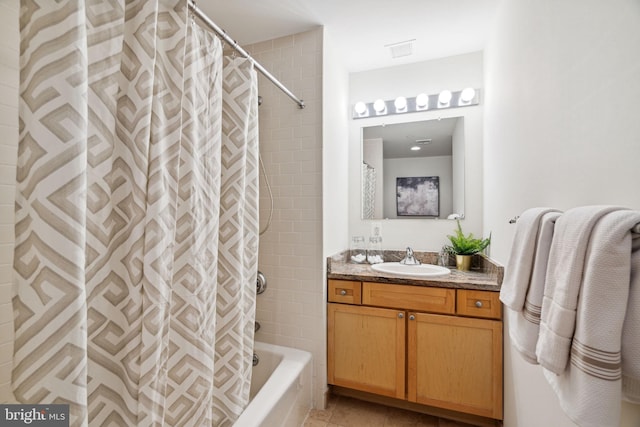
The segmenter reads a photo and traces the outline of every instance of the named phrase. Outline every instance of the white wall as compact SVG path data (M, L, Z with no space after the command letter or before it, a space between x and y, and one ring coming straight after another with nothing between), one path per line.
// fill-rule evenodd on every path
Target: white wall
M589 204L617 204L640 210L640 102L640 2L636 0L537 0L503 1L492 38L485 52L485 76L486 80L484 174L484 231L493 230L492 257L503 263L507 262L515 227L508 224L508 220L533 206L551 206L563 209ZM538 367L527 364L511 347L509 337L505 333L505 427L574 426L564 414ZM622 426L640 426L640 406L624 403Z
M323 331L322 340L322 353L314 355L314 364L318 369L317 383L315 388L314 403L316 408L324 409L325 405L323 393L326 388L326 273L326 257L347 249L349 244L348 233L348 218L346 214L348 207L348 188L345 184L348 180L348 108L347 104L349 84L347 71L336 55L338 40L332 38L331 28L325 27L323 45L323 109L322 136L323 158L322 164L323 184L323 207L322 216L323 238L323 263L325 274L322 279L322 299L323 318L318 320L318 327Z
M366 236L370 234L370 221L360 219L360 190L361 128L384 123L388 124L462 116L464 121L466 168L465 183L465 210L466 218L463 222L463 231L481 235L482 229L482 195L483 105L390 116L383 118L373 118L349 120L349 234ZM483 56L480 51L441 59L350 74L349 109L358 101L370 102L379 98L388 100L400 96L412 97L422 92L434 95L444 89L460 90L466 87L483 88ZM416 250L430 250L437 251L448 242L445 235L453 233L455 222L435 219L396 219L375 221L382 224L383 248L388 249L402 249L410 245Z
M14 206L18 139L18 98L19 76L19 29L18 22L19 0L3 0L0 4L0 403L14 401L10 385L13 349L13 312L11 303L12 289L14 233Z

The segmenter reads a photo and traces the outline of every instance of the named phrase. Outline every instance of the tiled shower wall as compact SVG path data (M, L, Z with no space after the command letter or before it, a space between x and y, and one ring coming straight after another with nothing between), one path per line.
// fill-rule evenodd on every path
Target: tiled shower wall
M322 52L323 29L317 29L248 46L247 51L297 96L304 99L306 106L303 110L264 77L260 77L259 91L263 101L260 111L260 150L274 197L273 219L269 228L260 238L259 269L267 276L268 290L257 298L257 318L262 327L256 335L256 340L308 350L313 354L314 374L314 398L316 406L322 403L322 394L326 386L326 360L323 282L322 227ZM270 204L264 176L260 174L260 215L262 228L266 226Z
M0 5L0 403L14 401L10 385L11 364L13 349L13 319L11 303L13 250L14 240L14 198L17 156L18 134L18 97L19 75L19 33L18 22L19 0L1 0Z

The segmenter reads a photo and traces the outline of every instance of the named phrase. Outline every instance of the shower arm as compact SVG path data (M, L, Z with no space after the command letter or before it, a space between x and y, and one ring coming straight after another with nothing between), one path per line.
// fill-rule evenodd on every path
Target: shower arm
M232 38L214 22L199 8L195 4L194 0L188 0L188 8L210 29L220 36L228 44L241 55L250 61L254 66L260 72L277 87L285 93L290 98L296 102L300 109L305 108L305 103L294 94L259 63Z

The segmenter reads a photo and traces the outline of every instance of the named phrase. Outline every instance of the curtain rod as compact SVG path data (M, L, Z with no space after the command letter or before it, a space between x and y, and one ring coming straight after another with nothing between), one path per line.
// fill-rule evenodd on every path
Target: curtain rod
M198 8L193 0L188 0L188 8L213 31L221 37L235 50L254 64L255 68L259 71L276 86L280 89L288 96L297 103L301 110L305 107L304 101L295 96L290 90L279 81L247 52L233 39L204 13L201 9Z

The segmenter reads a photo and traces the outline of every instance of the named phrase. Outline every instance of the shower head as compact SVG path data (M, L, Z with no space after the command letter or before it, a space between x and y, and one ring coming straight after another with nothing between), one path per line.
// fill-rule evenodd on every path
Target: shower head
M258 96L258 106L261 106L263 101L263 100L262 96Z

